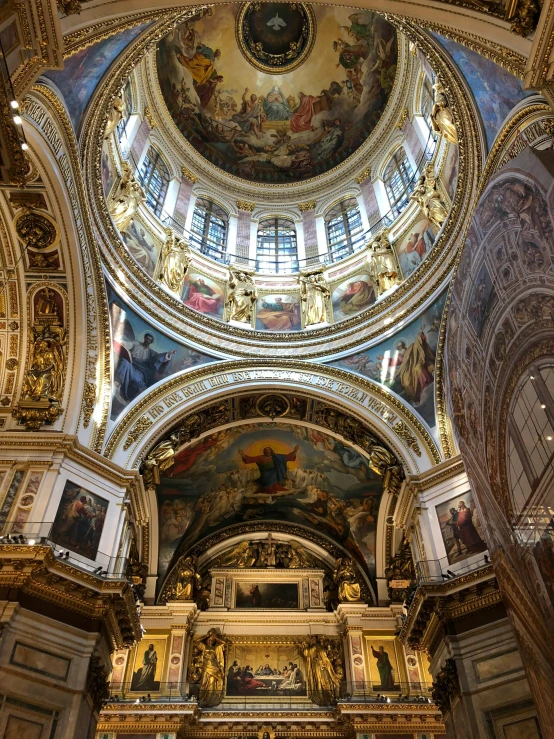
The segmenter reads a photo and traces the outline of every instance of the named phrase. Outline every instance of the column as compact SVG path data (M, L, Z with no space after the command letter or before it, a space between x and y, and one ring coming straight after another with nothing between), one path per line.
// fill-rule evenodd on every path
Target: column
M306 266L319 261L319 252L315 214L316 200L298 204L302 214L304 238L304 242Z
M238 200L237 205L239 212L237 223L236 254L235 260L240 263L249 263L251 236L251 215L255 205L254 203Z
M183 166L182 171L183 176L180 183L175 206L173 217L179 226L184 231L190 204L193 186L197 181L198 178L187 168Z
M174 695L178 690L181 694L185 694L184 690L185 684L183 677L183 671L186 669L183 661L186 643L186 636L189 630L188 625L172 627L170 639L170 646L167 675L167 689Z
M359 177L356 178L361 190L361 195L370 229L381 217L380 209L371 177L370 168L366 168Z

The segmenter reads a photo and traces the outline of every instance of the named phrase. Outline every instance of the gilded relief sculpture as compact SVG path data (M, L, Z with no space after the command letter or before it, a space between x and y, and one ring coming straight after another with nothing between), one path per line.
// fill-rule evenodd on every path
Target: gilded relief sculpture
M341 603L350 602L359 602L361 599L361 588L357 576L354 564L350 559L344 558L340 558L336 560L334 572L334 579L338 592L339 599Z
M166 600L194 601L195 596L201 585L201 578L197 570L197 558L192 556L182 556L178 561L173 570L171 576L171 581L164 587Z
M325 282L324 275L320 272L299 276L301 291L301 297L304 320L304 326L306 327L326 322L327 318L326 303L330 296L330 292Z
M434 103L431 115L432 126L434 131L443 135L451 143L457 144L458 140L456 128L452 111L449 105L445 90L443 85L438 77L433 87L435 94L434 99Z
M381 232L370 244L368 257L369 265L369 272L376 289L378 296L400 283L399 271L389 237L389 229L385 228Z
M224 689L224 667L226 642L212 627L205 637L199 639L194 642L190 677L191 683L199 684L199 705L203 707L216 706L222 701Z
M159 281L174 293L180 294L182 290L184 281L191 259L188 245L174 234L171 228L165 229L166 239L162 249L161 261L159 277Z
M45 423L53 423L64 410L59 406L63 396L66 358L65 354L68 338L66 329L62 326L54 291L45 287L35 297L34 317L35 321L31 329L30 355L26 372L24 377L20 403L13 409L13 417L25 424L27 430L37 430Z
M144 461L142 467L142 472L145 488L148 489L160 483L160 473L167 469L171 468L174 462L175 452L180 442L178 433L172 433L170 437L159 443L148 455Z
M227 300L228 320L243 323L250 325L252 320L253 310L257 297L257 288L251 275L244 271L235 270L231 267L229 271L228 294Z
M123 118L125 107L123 99L120 97L116 97L113 101L111 110L110 111L104 137L107 140L119 123Z
M440 228L448 216L448 211L442 199L437 187L437 179L434 172L433 164L429 162L426 166L410 198L418 204L425 215L431 222Z
M333 705L341 695L341 683L343 675L342 661L338 650L333 648L328 640L322 635L312 636L301 644L301 651L306 660L306 676L308 695L312 701L318 705Z
M132 172L130 165L125 162L122 165L122 176L114 195L110 205L110 213L115 225L121 233L125 233L136 215L141 204L145 203L146 197L144 191Z

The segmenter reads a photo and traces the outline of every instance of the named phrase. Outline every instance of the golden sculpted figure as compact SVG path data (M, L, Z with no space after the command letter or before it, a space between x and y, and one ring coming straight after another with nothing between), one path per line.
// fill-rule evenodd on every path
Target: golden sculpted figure
M145 202L146 197L142 188L136 179L129 165L125 161L122 165L122 177L110 205L110 214L116 226L121 233L125 233L138 211L141 204Z
M304 317L304 326L315 325L327 321L326 308L326 302L330 295L330 292L326 285L323 274L318 273L307 275L302 275L299 277L301 288L301 299L303 307Z
M236 271L231 268L229 274L228 293L227 302L229 321L235 321L250 324L252 316L253 308L257 298L257 290L251 275L243 271Z
M352 561L345 558L339 558L336 562L334 573L334 579L337 587L340 602L359 602L361 595L361 589L360 585L357 581L356 571Z
M448 211L442 200L437 188L437 181L434 172L433 163L428 163L426 167L409 199L418 203L426 217L434 224L440 228L448 215Z
M180 558L175 568L177 572L175 583L171 593L168 599L172 600L193 601L196 590L201 586L201 578L197 571L196 564L197 560L196 557L189 556Z
M434 131L441 134L450 142L456 144L458 143L457 133L452 112L448 104L448 100L442 82L437 78L433 88L435 92L434 103L431 115L432 126Z
M116 97L113 101L106 128L104 138L108 139L111 134L116 128L119 123L123 118L125 107L123 99L120 97Z
M200 684L199 705L204 706L217 706L223 698L224 682L225 642L213 628L208 631L207 635L194 643L193 660L191 680Z
M306 660L306 676L308 695L313 702L319 705L329 705L335 702L340 696L340 684L341 680L340 671L337 671L331 659L332 653L328 642L323 635L309 637L308 641L302 642L301 651Z
M173 292L180 293L183 286L184 279L188 269L191 259L188 245L182 240L175 236L171 228L166 229L166 240L162 248L161 265L159 280L164 284Z
M368 255L370 275L377 289L378 296L382 294L399 283L399 275L395 257L390 243L389 234L389 229L385 228L373 241L370 245L370 254Z
M49 318L54 316L57 317L58 313L58 307L54 299L54 291L46 287L39 292L36 307L36 318L38 319L47 317Z
M142 472L145 484L147 488L160 483L160 473L173 466L175 451L180 443L179 435L174 433L167 439L158 444L148 455L143 463Z
M64 363L64 356L63 349L67 342L66 331L60 327L52 327L47 325L39 328L33 327L33 342L29 368L24 379L22 391L22 398L33 400L60 400L63 393Z
M221 557L218 562L218 566L223 567L227 567L248 568L253 567L257 560L258 556L258 550L256 545L248 541L242 541Z

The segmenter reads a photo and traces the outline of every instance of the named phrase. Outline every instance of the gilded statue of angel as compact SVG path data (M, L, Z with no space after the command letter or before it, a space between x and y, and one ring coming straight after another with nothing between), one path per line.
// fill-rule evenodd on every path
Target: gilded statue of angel
M129 164L125 162L122 165L122 177L110 205L110 213L115 225L121 233L125 233L138 211L141 204L145 202L146 198L145 194L141 186L136 179Z
M301 275L299 278L301 289L301 299L303 307L305 326L315 325L326 321L326 302L330 295L330 291L325 283L324 274L318 273L307 275Z

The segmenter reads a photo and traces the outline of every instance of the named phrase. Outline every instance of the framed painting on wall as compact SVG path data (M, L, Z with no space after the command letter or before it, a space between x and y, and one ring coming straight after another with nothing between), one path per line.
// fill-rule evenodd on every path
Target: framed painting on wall
M154 638L144 639L137 645L135 655L131 681L131 691L155 692L160 690L160 683L163 670L166 641L164 638Z
M468 491L437 506L436 511L449 564L453 564L478 553L486 551L487 547L482 535L482 529L475 506L472 493Z
M366 636L367 657L369 669L369 675L370 681L374 690L380 692L392 692L400 691L401 687L401 679L399 665L397 639L392 636Z
M299 609L299 595L297 583L270 583L236 582L235 608L240 609Z
M53 542L87 558L94 560L96 557L109 505L107 500L83 488L67 479L53 524L51 537Z
M238 641L231 644L228 651L226 669L226 696L248 696L258 698L289 696L303 697L307 696L305 661L298 643L292 639L269 639L265 641Z

